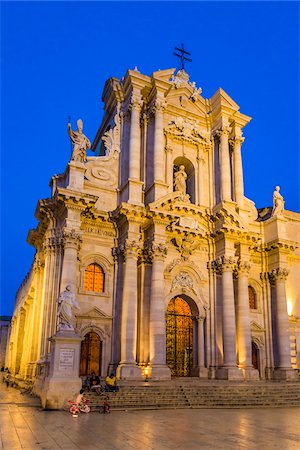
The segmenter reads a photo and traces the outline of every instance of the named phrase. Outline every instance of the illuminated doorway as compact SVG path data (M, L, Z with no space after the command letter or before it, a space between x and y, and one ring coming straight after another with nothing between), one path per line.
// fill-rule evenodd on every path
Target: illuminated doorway
M81 343L80 369L80 376L85 376L90 375L93 371L97 375L101 376L101 364L102 346L102 342L98 334L94 332L90 332L85 335L84 339Z
M166 356L167 364L171 371L172 376L180 377L191 376L193 365L193 317L191 309L188 303L180 297L176 297L170 301L167 309L166 328Z

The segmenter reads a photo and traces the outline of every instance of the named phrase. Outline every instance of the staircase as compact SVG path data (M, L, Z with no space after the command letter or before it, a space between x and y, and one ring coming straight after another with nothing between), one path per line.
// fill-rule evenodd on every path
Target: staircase
M164 382L151 382L134 385L122 385L117 393L106 393L99 396L94 393L88 393L87 396L89 398L92 410L100 409L107 394L109 396L110 406L112 410L135 410L158 409L213 408L238 408L273 407L283 407L300 406L300 382L244 382L244 383L220 381L201 381L195 379L190 382L181 382L176 381Z

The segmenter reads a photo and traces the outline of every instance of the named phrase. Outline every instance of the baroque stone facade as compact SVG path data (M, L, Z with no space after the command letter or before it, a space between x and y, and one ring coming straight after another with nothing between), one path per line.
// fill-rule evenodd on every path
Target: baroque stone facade
M28 242L37 249L33 265L18 292L13 316L6 364L15 376L24 379L41 380L49 374L51 343L57 331L57 300L67 286L76 297L75 332L82 338L79 375L86 375L93 369L103 376L113 369L120 379L170 379L171 375L227 379L294 379L300 366L300 295L299 291L300 265L300 214L280 208L270 218L271 210L257 211L253 202L245 197L241 151L244 140L243 129L252 118L241 113L237 104L221 88L209 99L202 98L201 91L185 72L167 68L147 76L130 69L122 80L111 78L106 82L103 93L105 115L92 145L95 156L86 156L84 145L80 147L80 158L71 157L64 173L51 178L51 198L39 200L36 212L39 225L28 233Z

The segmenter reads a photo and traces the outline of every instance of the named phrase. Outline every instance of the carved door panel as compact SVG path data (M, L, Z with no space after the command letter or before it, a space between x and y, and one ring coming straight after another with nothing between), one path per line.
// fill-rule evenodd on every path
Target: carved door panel
M171 370L171 375L179 377L190 376L193 364L193 318L190 307L187 302L179 297L170 301L167 312L166 327L166 354L167 364Z
M89 375L93 372L100 376L101 374L101 364L102 342L98 334L94 332L91 332L86 334L84 339L81 344L80 372L80 376L85 376Z

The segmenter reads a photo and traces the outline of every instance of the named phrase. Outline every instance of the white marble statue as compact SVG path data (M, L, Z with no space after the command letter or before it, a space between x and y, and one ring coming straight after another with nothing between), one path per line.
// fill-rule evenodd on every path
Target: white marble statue
M82 163L86 161L86 150L90 148L91 144L88 138L84 135L82 131L83 129L83 123L81 119L78 119L77 122L78 131L74 131L71 129L71 125L72 124L68 123L68 133L70 137L72 143L73 149L71 160L76 161L82 162Z
M180 164L179 169L175 174L175 179L174 183L175 191L181 192L185 194L186 192L186 185L187 175L185 171L185 166Z
M76 300L75 295L71 290L71 286L67 285L64 291L59 295L58 299L57 322L57 331L74 331L75 323L75 319L74 310L79 308L78 304Z
M281 214L284 209L284 202L285 204L283 197L279 192L280 188L279 186L276 186L273 195L273 205L272 216L277 216L281 215Z

